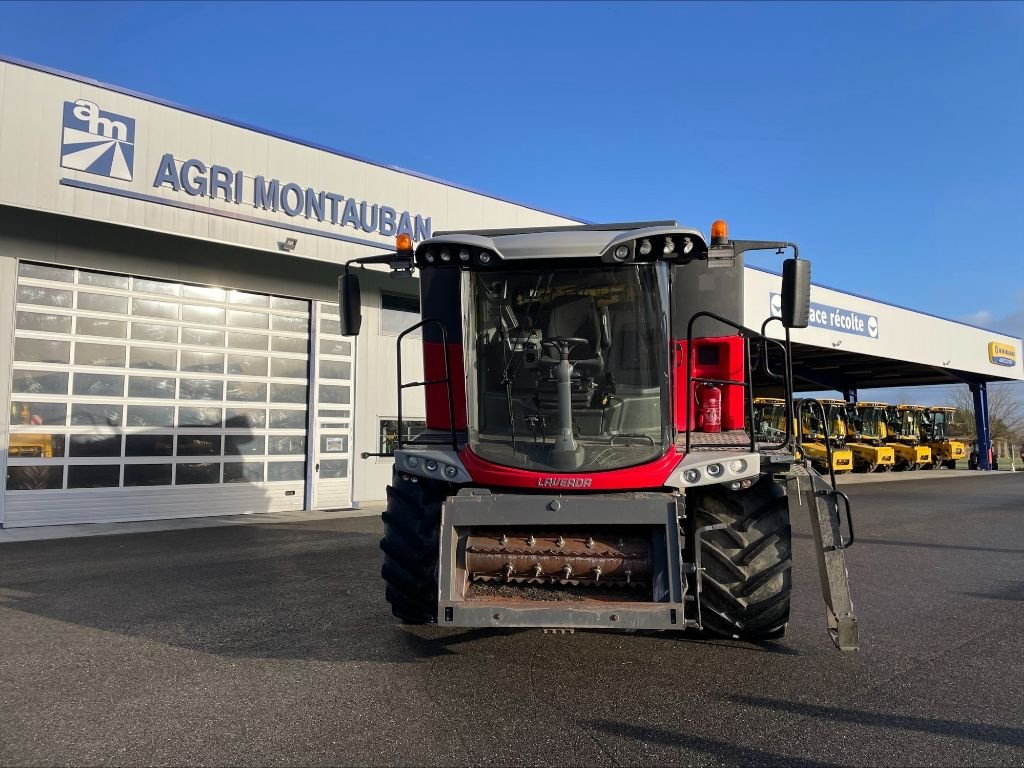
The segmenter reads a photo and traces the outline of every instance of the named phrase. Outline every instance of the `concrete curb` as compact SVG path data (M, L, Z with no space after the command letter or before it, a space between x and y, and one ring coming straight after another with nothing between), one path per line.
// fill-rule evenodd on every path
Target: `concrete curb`
M79 524L0 529L0 544L97 536L103 536L247 525L264 525L374 516L380 515L385 505L381 503L352 509L263 513L126 522Z
M908 472L893 472L862 474L851 473L837 476L837 482L838 486L865 484L914 481L974 477L1000 477L1013 473L1000 471L954 470L943 469L939 470L920 470Z

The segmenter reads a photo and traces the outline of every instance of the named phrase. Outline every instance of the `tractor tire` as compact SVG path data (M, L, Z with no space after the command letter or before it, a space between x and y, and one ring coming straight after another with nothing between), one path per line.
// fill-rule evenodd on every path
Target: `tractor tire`
M757 641L777 638L784 635L790 612L791 580L791 531L785 487L765 476L749 489L735 492L718 485L696 489L687 494L687 504L694 531L705 526L725 523L727 528L706 532L701 538L702 592L699 596L703 628L718 635Z
M956 459L951 459L942 462L942 466L947 469L956 469Z
M394 472L392 483L387 489L387 507L383 514L385 532L379 546L385 554L381 572L386 584L385 597L391 606L393 615L406 624L424 624L436 621L438 596L438 567L441 506L450 489L448 484L421 478L414 478Z

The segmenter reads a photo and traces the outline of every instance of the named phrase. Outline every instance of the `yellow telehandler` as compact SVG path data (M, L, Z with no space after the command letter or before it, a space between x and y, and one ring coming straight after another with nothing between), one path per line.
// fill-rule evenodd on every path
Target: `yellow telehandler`
M883 407L888 433L887 443L894 448L896 455L895 470L914 470L931 467L932 458L931 448L921 442L921 420L924 410L923 406L907 405L871 404Z

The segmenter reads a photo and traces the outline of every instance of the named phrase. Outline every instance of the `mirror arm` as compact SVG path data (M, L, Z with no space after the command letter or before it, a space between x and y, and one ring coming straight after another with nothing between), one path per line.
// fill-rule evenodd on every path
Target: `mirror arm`
M344 266L346 274L352 265L383 264L389 265L393 271L411 271L413 267L411 256L404 258L399 254L395 252L390 252L371 256L359 257L346 262Z
M799 250L797 245L791 242L775 241L735 240L730 242L724 247L732 248L734 253L738 255L750 250L769 250L773 249L781 251L786 248L792 248L795 259L799 259Z

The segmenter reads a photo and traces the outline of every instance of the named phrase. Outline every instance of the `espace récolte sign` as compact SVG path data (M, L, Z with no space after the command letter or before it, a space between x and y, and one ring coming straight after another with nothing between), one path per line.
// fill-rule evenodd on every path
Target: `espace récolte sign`
M875 339L879 337L879 324L876 316L838 307L811 302L810 306L809 321L810 326L842 333L864 336ZM781 294L771 292L770 299L770 310L773 317L781 317Z

